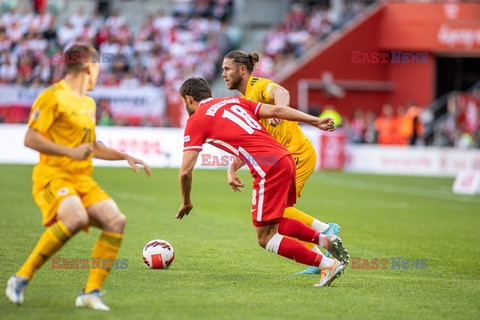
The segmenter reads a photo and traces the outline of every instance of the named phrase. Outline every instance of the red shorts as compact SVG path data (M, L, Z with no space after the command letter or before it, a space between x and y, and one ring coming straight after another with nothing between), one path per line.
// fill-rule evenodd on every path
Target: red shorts
M266 174L258 171L253 174L255 179L253 183L252 205L251 209L253 223L256 227L260 227L279 223L279 218L282 218L286 207L293 206L296 202L296 168L295 163L291 155L281 158L277 163L277 165L272 167Z

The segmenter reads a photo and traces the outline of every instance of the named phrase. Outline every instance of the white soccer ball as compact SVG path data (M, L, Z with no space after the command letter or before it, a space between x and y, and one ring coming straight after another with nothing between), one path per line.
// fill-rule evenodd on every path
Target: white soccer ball
M154 269L166 269L170 266L174 259L174 250L170 243L164 240L158 239L147 242L143 250L143 260L147 267Z

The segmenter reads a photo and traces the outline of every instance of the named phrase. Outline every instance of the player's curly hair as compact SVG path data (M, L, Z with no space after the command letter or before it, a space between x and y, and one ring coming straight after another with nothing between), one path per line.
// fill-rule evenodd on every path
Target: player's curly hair
M196 101L201 101L208 98L212 97L212 94L210 86L206 80L200 77L193 77L188 79L184 82L180 88L180 94L184 99L188 95L192 97Z
M240 50L236 50L229 52L224 58L231 59L236 63L241 65L245 65L249 73L252 73L255 66L258 62L260 58L258 52L250 52L248 55L246 52Z

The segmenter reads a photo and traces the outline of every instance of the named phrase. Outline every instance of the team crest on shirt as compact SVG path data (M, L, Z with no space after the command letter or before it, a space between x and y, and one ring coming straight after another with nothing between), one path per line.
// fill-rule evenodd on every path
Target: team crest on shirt
M40 109L36 108L33 112L31 118L33 120L37 120L40 114Z
M60 189L57 192L57 194L60 196L66 196L68 193L68 188L66 187L64 187Z

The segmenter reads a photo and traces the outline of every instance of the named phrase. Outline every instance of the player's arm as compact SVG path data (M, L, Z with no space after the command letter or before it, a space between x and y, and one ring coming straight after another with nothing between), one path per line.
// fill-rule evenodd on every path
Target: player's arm
M241 158L237 157L230 167L228 168L227 173L228 179L228 183L235 192L241 192L240 188L244 188L244 183L240 179L236 171L241 168L244 164Z
M290 96L289 91L279 85L277 85L270 91L269 96L269 98L273 100L276 106L283 107L289 107L290 101ZM274 126L278 125L281 121L283 119L275 118L270 118L269 120L269 124L273 126Z
M320 118L309 115L297 110L291 108L279 107L274 105L266 104L262 104L257 113L259 118L278 118L292 121L296 121L306 123L313 126L325 131L335 131L334 120L329 117Z
M274 100L276 106L285 107L289 107L290 103L290 96L289 91L279 85L277 85L270 91L269 98Z
M134 157L130 156L129 154L123 153L113 149L109 148L102 143L97 141L93 145L93 153L95 158L106 160L126 160L135 172L138 172L138 168L137 165L141 165L144 169L147 176L151 176L151 170L149 166L143 161Z
M88 143L84 143L72 148L70 147L58 144L53 141L46 138L40 132L33 128L29 127L26 133L24 140L24 144L25 146L44 154L62 156L67 156L73 159L78 160L82 160L87 159L90 154L93 150L92 144Z
M194 167L200 152L195 150L188 150L184 151L182 164L179 173L179 182L181 195L182 199L182 203L175 217L177 219L181 219L190 212L193 208L190 197L192 181Z

